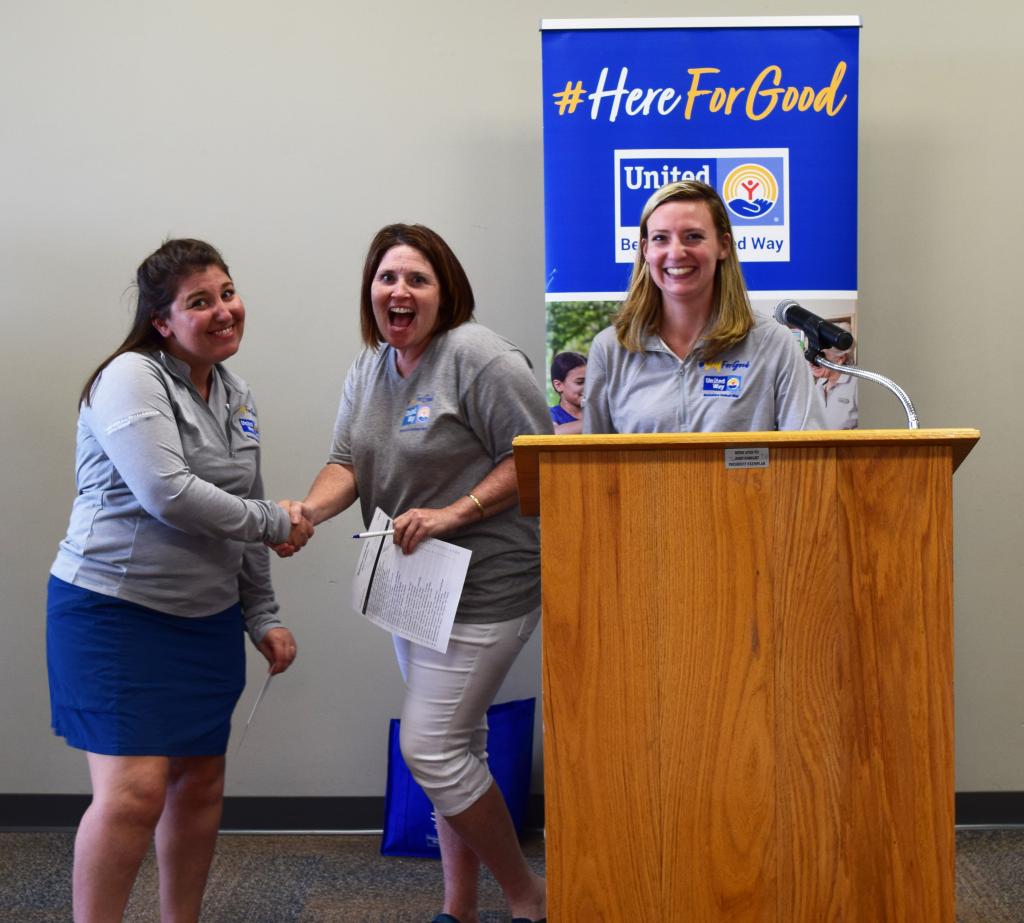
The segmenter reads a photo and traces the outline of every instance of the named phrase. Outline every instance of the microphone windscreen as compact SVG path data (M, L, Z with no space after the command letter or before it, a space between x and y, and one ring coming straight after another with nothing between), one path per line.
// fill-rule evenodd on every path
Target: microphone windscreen
M799 307L798 303L791 299L786 299L779 302L776 307L774 313L774 319L780 324L788 326L788 322L785 316L787 310L791 307Z

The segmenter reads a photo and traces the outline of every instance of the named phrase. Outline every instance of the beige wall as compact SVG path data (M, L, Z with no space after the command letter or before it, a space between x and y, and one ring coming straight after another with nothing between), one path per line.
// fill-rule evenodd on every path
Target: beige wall
M546 17L763 14L763 3L696 8L665 2L407 2L353 9L333 2L41 2L8 5L0 17L1 145L0 278L3 509L0 660L0 792L82 792L88 789L83 759L49 734L43 643L45 575L72 499L75 397L83 378L124 332L130 308L126 290L136 263L166 235L204 236L223 248L250 311L245 345L232 366L250 380L260 401L267 487L273 495L301 494L324 458L343 373L357 350L355 312L361 256L373 230L389 220L419 220L442 230L464 260L479 295L480 319L521 344L539 366L543 363L543 237L539 19ZM1018 5L985 0L969 8L869 0L859 10L826 2L782 2L772 14L860 14L863 18L861 66L860 360L897 378L915 398L924 426L978 426L984 438L956 477L958 789L1024 791L1024 623L1015 583L1024 563L1021 417L1010 366L1014 362L1022 196L1019 181L1023 15ZM348 513L295 560L274 565L279 597L303 649L296 670L274 682L241 754L229 761L229 794L374 795L382 792L386 720L399 706L399 684L386 635L351 616L345 603L355 553L346 537L359 523ZM901 425L896 400L865 386L861 421L868 426ZM507 694L524 694L537 688L537 645L518 664Z

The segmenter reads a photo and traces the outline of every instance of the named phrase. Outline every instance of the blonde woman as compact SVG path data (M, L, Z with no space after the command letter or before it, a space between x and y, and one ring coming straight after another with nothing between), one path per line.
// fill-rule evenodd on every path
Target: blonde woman
M807 364L790 332L769 318L755 315L749 305L730 222L722 200L713 188L697 181L682 181L663 186L645 203L640 222L640 245L627 295L612 325L595 337L588 357L583 432L612 433L803 430L824 429L824 408Z

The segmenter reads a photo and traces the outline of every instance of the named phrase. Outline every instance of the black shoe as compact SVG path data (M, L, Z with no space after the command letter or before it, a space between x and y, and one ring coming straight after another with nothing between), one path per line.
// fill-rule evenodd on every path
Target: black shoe
M439 913L430 923L460 923L456 917L446 913ZM541 923L541 921L537 922Z
M511 923L547 923L546 917L535 921L531 920L527 918L513 918Z

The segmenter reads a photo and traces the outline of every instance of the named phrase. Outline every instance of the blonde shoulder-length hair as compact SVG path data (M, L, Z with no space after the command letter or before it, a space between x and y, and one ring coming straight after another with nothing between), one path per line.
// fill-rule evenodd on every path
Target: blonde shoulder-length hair
M649 216L660 206L670 201L704 201L708 206L716 232L721 239L727 234L730 242L727 254L716 266L712 299L712 311L700 348L700 357L707 359L714 358L742 340L754 325L754 318L746 291L730 222L722 199L712 187L696 180L684 180L664 185L648 199L642 211L639 230L640 241L647 241ZM662 294L653 281L641 245L638 249L628 292L613 321L618 341L623 347L632 352L642 351L645 338L659 329L662 316Z

